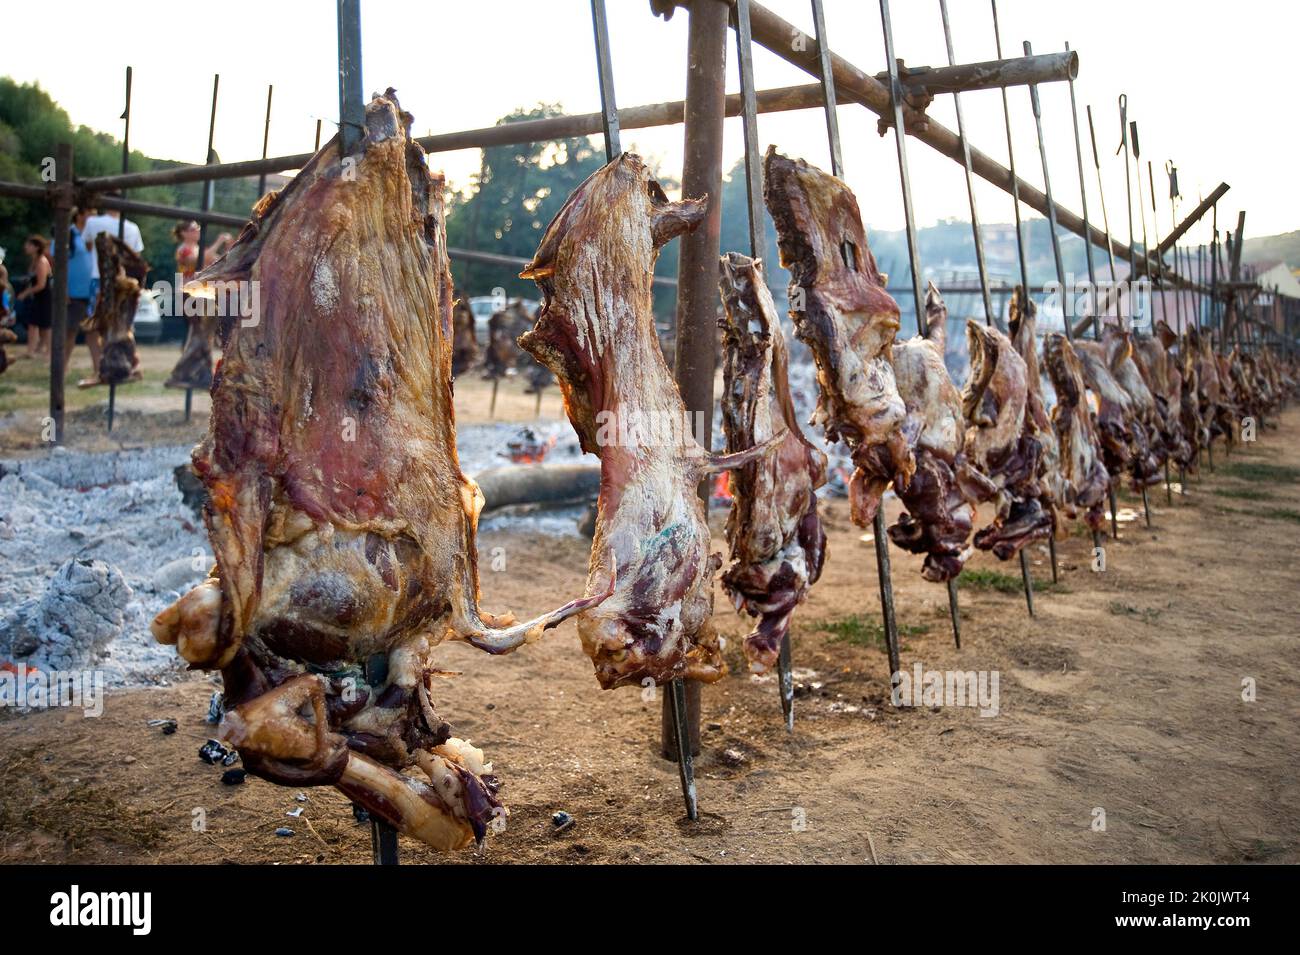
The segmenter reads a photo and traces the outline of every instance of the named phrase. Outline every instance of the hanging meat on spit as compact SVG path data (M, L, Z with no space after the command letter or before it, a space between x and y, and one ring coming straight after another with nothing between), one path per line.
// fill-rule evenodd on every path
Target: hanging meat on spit
M795 609L819 577L825 557L826 537L818 516L816 490L826 482L827 462L825 454L807 440L797 422L788 382L788 358L780 322L759 261L735 252L722 257L720 287L725 314L718 320L723 334L723 372L722 423L728 452L741 452L769 439L784 425L786 435L774 454L731 472L732 502L726 525L731 564L720 579L737 608L759 618L758 626L745 638L744 649L752 671L762 672L774 665Z
M1207 449L1215 437L1222 436L1229 445L1234 444L1236 413L1220 375L1220 368L1210 336L1204 335L1193 325L1188 328L1186 334L1190 357L1194 362L1199 385L1198 404L1201 418L1209 432L1206 442Z
M1169 352L1169 347L1158 326L1169 327L1161 320L1157 326L1155 336L1134 338L1132 358L1153 398L1156 406L1155 419L1160 439L1170 461L1182 468L1192 467L1194 454L1193 445L1187 438L1182 419L1182 375L1176 360Z
M899 307L887 292L868 244L856 197L844 182L800 160L791 160L769 147L764 161L764 199L776 225L781 264L790 270L790 312L798 338L811 347L817 371L819 395L811 423L823 427L828 441L845 440L856 468L848 484L853 522L864 527L872 522L886 488L898 478L906 485L913 475L916 464L901 427L907 412L897 386L892 361L892 346L899 327Z
M589 580L604 583L618 566L618 579L613 596L578 617L578 632L604 689L682 677L710 682L725 674L718 637L712 625L712 578L722 559L710 553L710 535L697 485L707 474L746 463L783 439L784 431L759 447L734 455L711 458L693 436L688 413L656 342L650 283L658 250L671 239L695 228L705 218L706 198L670 202L640 157L627 152L593 174L576 189L550 224L535 255L521 276L536 281L545 299L534 328L520 338L520 345L554 372L559 381L567 413L584 451L600 456L601 476Z
M1058 503L1064 495L1064 479L1061 472L1060 453L1055 430L1043 394L1044 382L1039 363L1036 321L1037 306L1021 285L1013 290L1008 311L1008 332L1013 345L1026 364L1026 428L1041 447L1038 475L1039 481L1039 497L1043 506L1051 512L1055 525Z
M1094 422L1100 439L1103 461L1112 481L1118 480L1123 472L1135 469L1140 473L1145 473L1154 466L1142 459L1149 456L1145 441L1145 429L1138 427L1132 400L1117 380L1107 358L1107 352L1102 342L1088 341L1075 341L1074 346L1082 365L1085 379L1096 402Z
M442 177L429 174L423 150L409 138L410 121L391 90L366 107L364 136L348 156L341 156L337 138L322 148L285 189L261 200L230 253L196 277L193 290L246 281L259 295L257 323L234 323L215 379L208 435L193 453L194 470L208 490L204 516L216 560L213 575L156 618L152 632L197 669L221 669L228 709L220 730L253 774L284 785L334 785L376 817L439 849L454 849L481 838L499 808L496 779L480 751L454 736L434 708L433 648L445 639L461 639L492 653L507 652L603 599L600 594L518 625L479 611L475 530L483 496L458 468L451 386L451 289L445 245Z
M890 541L906 551L925 555L921 576L932 582L945 582L959 575L969 550L968 545L975 513L961 477L968 471L963 451L964 429L961 398L948 373L944 361L947 309L936 287L931 282L926 293L924 334L893 346L893 363L898 389L907 410L903 430L915 461L915 471L908 480L896 476L893 487L906 509L888 530Z
M1062 491L1057 502L1069 517L1077 517L1081 513L1090 530L1100 532L1105 520L1104 509L1111 478L1102 459L1101 443L1092 419L1082 365L1074 347L1063 334L1054 332L1044 336L1043 359L1056 396L1051 418L1059 450Z
M480 350L477 338L474 314L464 296L457 291L453 290L454 301L452 315L452 376L458 377L471 368L478 361Z
M1037 424L1027 419L1029 391L1026 363L1010 339L996 329L967 321L967 340L971 366L970 377L962 394L962 409L966 427L964 449L968 465L962 475L979 501L995 501L994 520L975 534L975 547L992 551L999 560L1008 560L1033 541L1046 539L1052 534L1055 520L1050 505L1044 506L1042 447Z
M98 332L103 343L96 379L85 382L83 386L99 384L114 385L140 379L142 375L133 332L133 322L149 266L141 256L107 231L96 235L95 244L101 282L93 313L83 322L83 328Z
M200 309L199 314L188 317L188 330L181 356L165 383L167 388L209 390L213 379L213 350L221 322L210 302L198 299L192 307Z
M1199 467L1199 453L1209 442L1209 430L1201 415L1199 395L1200 388L1197 357L1186 336L1181 339L1163 319L1156 323L1156 335L1168 354L1168 372L1172 383L1176 379L1178 386L1178 416L1182 434L1187 446L1185 469L1194 473Z
M1129 425L1134 444L1134 453L1130 466L1131 483L1134 491L1160 482L1160 471L1168 453L1162 438L1162 429L1158 407L1154 396L1146 384L1134 358L1134 334L1110 323L1103 329L1101 345L1106 362L1115 380L1129 398Z

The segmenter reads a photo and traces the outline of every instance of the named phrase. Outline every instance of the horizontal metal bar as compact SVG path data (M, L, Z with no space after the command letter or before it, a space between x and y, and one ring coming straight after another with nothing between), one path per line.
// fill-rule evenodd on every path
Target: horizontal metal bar
M482 128L420 137L415 140L429 153L521 144L599 134L604 130L600 112L512 122ZM219 164L186 166L163 170L86 178L77 184L80 188L96 191L107 191L260 175L300 168L310 160L312 152L286 156ZM821 87L819 83L757 91L756 97L758 113L780 112L823 107ZM685 105L682 100L663 103L619 109L620 129L638 129L683 124ZM739 93L726 97L726 116L741 116L742 106ZM837 100L846 103L854 101L849 97L837 95Z
M941 94L974 91L1072 80L1077 77L1079 62L1077 52L1069 51L938 67L903 67L900 78L905 94L915 96L936 96ZM888 82L886 73L875 75L881 83Z
M450 258L464 261L512 268L521 271L531 263L530 259L494 253L448 247L447 252ZM669 277L654 276L652 280L654 284L666 287L677 288L677 279Z
M194 220L202 224L223 225L241 229L249 221L249 217L209 210L197 210L126 199L117 196L99 195L92 198L94 208L105 208L131 213L183 220Z

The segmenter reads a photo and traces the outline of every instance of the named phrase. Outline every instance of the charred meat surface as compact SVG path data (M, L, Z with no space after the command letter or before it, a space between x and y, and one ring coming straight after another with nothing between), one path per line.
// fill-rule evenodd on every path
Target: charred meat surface
M602 598L596 595L514 627L479 612L475 532L482 496L458 465L451 386L451 287L445 247L442 177L431 175L392 90L367 106L365 133L351 155L342 157L337 138L322 148L284 190L263 199L228 255L195 278L192 290L219 289L222 282L246 283L257 298L259 321L234 323L216 376L208 435L193 453L194 470L208 491L204 517L217 563L213 575L157 617L152 631L195 668L221 669L230 708L222 729L253 773L283 785L336 785L377 817L438 848L453 849L482 838L490 821L501 812L494 779L480 752L453 736L433 707L433 648L444 639L462 639L490 652L507 652Z
M165 383L165 387L173 388L209 390L213 381L213 349L221 322L207 302L199 302L200 313L188 317L188 330L181 356Z
M1055 519L1050 509L1043 506L1040 480L1043 450L1032 425L1026 425L1028 390L1026 363L1009 338L995 328L967 321L967 340L971 363L971 375L962 394L963 415L966 425L964 448L968 464L959 474L978 501L995 501L994 520L975 534L975 547L993 552L1001 561L1014 557L1026 544L1051 536Z
M912 553L925 554L922 576L931 582L944 582L957 576L963 567L975 513L957 473L966 466L963 450L964 432L961 398L944 364L947 309L933 283L927 288L924 334L893 346L893 361L898 389L907 410L903 428L915 461L915 471L908 480L896 476L894 487L906 509L888 530L891 542Z
M545 298L535 326L519 343L558 377L567 414L585 451L599 456L602 471L588 581L604 584L618 567L614 595L578 617L578 632L603 688L681 677L713 682L726 672L712 621L712 578L722 559L710 553L710 535L697 483L710 472L745 463L758 451L712 460L694 437L687 411L658 346L652 314L651 279L658 250L671 239L695 228L704 218L707 198L670 202L640 157L628 152L596 172L574 191L548 227L533 259L520 277L535 279Z
M480 350L476 332L475 317L469 305L461 294L454 292L454 301L452 317L453 334L452 375L457 378L475 365L479 358Z
M1159 481L1161 467L1167 454L1161 435L1155 398L1145 383L1133 358L1134 350L1133 333L1110 323L1103 330L1101 345L1106 363L1116 382L1129 398L1129 423L1133 444L1133 455L1130 465L1131 484L1135 491Z
M1058 446L1063 493L1060 504L1072 518L1081 512L1090 529L1100 532L1105 522L1104 510L1110 478L1102 458L1101 443L1092 419L1082 365L1074 347L1063 334L1053 332L1044 337L1043 358L1056 395L1056 402L1050 414Z
M886 488L898 478L909 482L916 465L901 428L907 412L897 386L892 361L892 346L899 327L899 307L888 293L868 244L856 197L844 182L800 160L792 160L769 148L764 161L764 199L775 223L782 265L790 270L790 312L799 338L813 350L820 396L811 423L823 427L828 441L845 440L856 467L849 486L852 520L862 527L871 523Z
M775 665L783 638L788 634L792 613L819 577L825 557L826 537L818 516L816 490L826 482L827 456L807 440L797 423L788 383L788 361L782 328L760 262L735 252L722 257L720 288L725 312L719 321L723 336L723 374L722 423L728 452L742 452L769 439L784 426L787 433L773 454L734 470L730 476L732 502L725 530L730 546L730 565L720 579L736 607L760 619L755 629L745 639L744 650L752 670L760 673Z
M84 323L99 334L103 344L99 363L97 384L114 385L141 378L140 364L133 332L133 324L148 266L142 257L109 232L101 232L96 236L95 243L101 281L93 313Z

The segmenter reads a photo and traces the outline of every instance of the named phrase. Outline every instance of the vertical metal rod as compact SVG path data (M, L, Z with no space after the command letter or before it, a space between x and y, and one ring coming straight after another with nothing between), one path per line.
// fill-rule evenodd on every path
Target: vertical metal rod
M906 139L904 123L904 96L899 74L899 64L895 57L888 0L880 0L880 7L891 96L900 179L904 210L917 330L918 334L924 335L922 314L923 303L917 239L906 150Z
M67 344L68 276L70 256L71 217L74 151L70 143L57 143L55 154L55 173L58 186L54 206L54 252L52 322L49 410L54 426L54 444L62 444L64 439L65 394L65 351Z
M1177 180L1177 170L1171 160L1166 160L1165 169L1169 183L1169 196L1171 215L1171 227L1177 229L1177 201L1180 196ZM1177 324L1177 333L1181 335L1186 327L1183 315L1183 301L1185 293L1183 289L1175 287L1175 316ZM1179 272L1182 268L1179 249L1176 242L1173 249L1174 257L1174 269L1175 273ZM1186 274L1190 280L1193 275L1189 270Z
M1089 297L1094 315L1094 327L1098 320L1096 313L1097 300L1094 255L1086 192L1087 190L1078 113L1073 79L1069 78L1068 83L1072 120L1072 128L1075 146L1081 203L1081 210L1085 237L1085 251L1089 282ZM1065 50L1070 52L1070 44L1065 42Z
M1147 528L1151 528L1151 519L1147 488L1144 483L1141 489L1141 493L1144 509L1145 524Z
M1023 547L1019 552L1019 559L1022 575L1023 586L1028 612L1031 617L1035 616L1033 583L1029 565L1027 552Z
M685 681L679 678L670 682L670 693L673 725L677 742L677 759L680 783L685 801L688 819L694 821L698 819L698 798L694 776L692 751L689 740L688 721L688 710L686 698Z
M754 260L766 259L762 191L761 159L757 133L757 111L752 60L752 38L749 13L749 0L736 0L734 13L742 107L742 120L745 149L744 157L750 254ZM787 731L794 732L794 700L790 635L788 627L783 635L778 654L778 685L783 716ZM773 334L783 334L779 328Z
M216 159L214 148L215 124L217 111L220 74L214 74L209 127L205 157L205 164L212 164ZM201 184L200 210L204 212L210 211L214 200L215 181L209 180ZM206 246L207 222L200 222L197 256L197 269L202 270L206 264L204 260Z
M109 392L107 414L107 425L106 429L108 433L112 433L115 414L116 392L117 387L116 383L110 383L109 388Z
M1108 487L1108 497L1111 515L1112 535L1112 540L1118 540L1119 538L1117 519L1117 500L1115 483L1119 479L1117 474L1112 479Z
M725 3L693 3L689 12L683 172L681 192L684 197L720 197L729 9ZM711 200L703 224L679 240L677 327L674 374L686 408L699 412L712 408L717 334L716 319L718 292L721 203ZM680 759L690 761L697 740L700 686L695 680L680 688L685 698L685 726L663 726L664 735L673 734L673 745ZM702 434L696 435L702 445L710 447L712 414L700 414ZM696 794L693 786L684 793L689 817L696 818ZM706 515L708 508L708 483L701 482L700 493ZM693 771L693 763L687 763L682 772Z
M269 126L271 117L273 86L268 84L268 90L267 97L262 156L263 160L267 158L269 141ZM258 190L259 199L266 193L266 173L259 175Z
M394 827L371 814L372 862L376 865L399 865L398 833Z
M1095 128L1091 111L1091 106L1087 104L1086 108L1090 137L1091 148L1099 191L1099 199L1103 216L1103 226L1106 237L1110 279L1112 288L1117 287L1118 283L1112 238L1109 223L1098 151L1095 134ZM1100 336L1101 315L1094 323L1094 335L1098 340ZM1116 297L1116 309L1118 317L1118 297Z
M899 65L895 57L888 0L879 0L893 112L898 162L918 334L924 334L919 258L906 152L903 93L899 75ZM884 503L882 498L873 519L873 535L876 552L883 621L889 657L891 679L899 672L900 644L896 621L887 535L884 518Z
M956 577L947 580L950 617L956 650L961 650L961 633L958 594L958 585Z
M314 152L318 152L320 148L322 128L322 120L317 119L316 124L314 146Z
M191 421L192 411L192 406L193 388L185 388L184 422L188 423Z
M1133 311L1132 286L1137 274L1136 263L1136 247L1133 217L1132 189L1130 167L1129 129L1127 115L1127 94L1120 94L1118 102L1120 112L1121 142L1116 154L1123 152L1127 203L1129 260L1130 268L1128 276L1130 319ZM1122 310L1117 317L1122 328L1123 322Z
M362 88L362 58L360 0L337 0L337 14L340 156L345 156L354 151L365 130L365 111Z
M1137 208L1142 238L1142 250L1143 273L1149 280L1151 276L1151 249L1147 235L1142 186L1141 181L1140 143L1138 133L1138 127L1136 121L1130 121L1133 163L1136 171Z
M969 142L965 135L963 114L959 92L953 92L959 142L962 152L965 177L971 216L971 222L976 258L987 325L993 326L993 311L975 192ZM946 0L939 0L949 66L956 64ZM950 609L956 607L955 584L950 581Z
M122 150L122 171L125 175L129 171L129 158L130 150L129 143L130 121L133 78L133 69L128 64L125 75L125 108L121 117L124 121L124 132ZM127 219L125 214L121 214L119 218L118 237L120 241L125 241L125 227Z
M831 61L831 52L827 38L822 0L810 0L818 49L818 66L823 92L832 175L843 178L843 165L837 115L837 106L834 77Z
M1049 554L1051 559L1052 575L1052 580L1054 584L1059 582L1059 575L1057 553L1056 541L1053 530L1053 534L1048 538Z
M1064 302L1069 298L1064 267L1057 230L1056 207L1052 195L1049 167L1043 131L1040 100L1036 83L1028 86L1032 110L1034 117L1044 181L1044 190L1047 201L1047 216L1055 267L1063 304L1062 316L1066 339L1072 339L1072 321L1064 306ZM1032 47L1030 41L1023 41L1023 48L1026 56L1032 56ZM1036 347L1036 343L1030 343L1030 347Z
M611 161L622 153L619 120L614 92L612 64L606 12L604 0L591 0L591 11L597 61L598 81L601 103L603 135L607 161Z
M733 10L734 15L740 80L744 145L744 165L747 202L748 234L751 258L765 259L764 213L762 195L761 158L757 133L757 111L752 58L752 39L749 14L749 0L736 0Z
M1030 285L1022 229L1018 180L1016 173L1012 131L1007 90L1004 86L1001 90L1008 152L1008 167L1011 177L1011 189L1021 281L1027 296ZM1002 60L1002 50L996 0L990 0L996 48L997 58Z

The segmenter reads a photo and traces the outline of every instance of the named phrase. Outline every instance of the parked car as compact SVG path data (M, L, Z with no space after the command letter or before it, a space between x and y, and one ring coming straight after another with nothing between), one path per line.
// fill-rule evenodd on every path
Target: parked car
M133 320L133 328L135 337L138 342L151 344L156 343L160 340L163 332L163 324L161 312L155 293L149 290L143 290L141 294Z
M500 298L493 296L475 296L468 300L469 306L474 315L475 321L475 332L481 341L486 341L488 333L488 323L492 315L517 299L509 298L503 302ZM538 300L521 299L530 314L534 314L541 304Z

